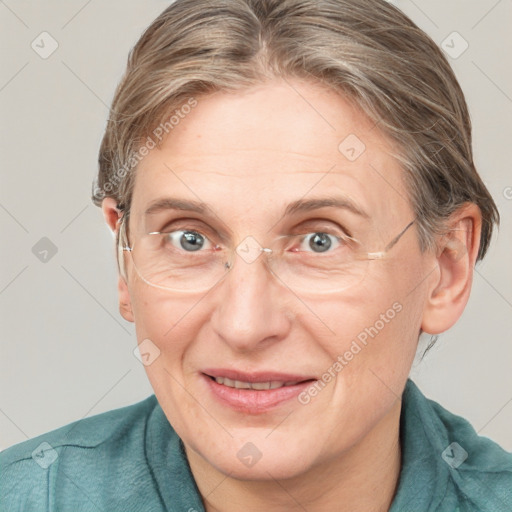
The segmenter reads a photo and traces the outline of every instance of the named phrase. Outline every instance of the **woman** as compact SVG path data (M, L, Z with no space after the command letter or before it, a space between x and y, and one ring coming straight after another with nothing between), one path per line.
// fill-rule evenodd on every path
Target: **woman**
M463 95L443 54L431 40L397 9L380 0L236 0L226 1L178 0L162 13L145 32L130 55L127 70L117 90L100 152L98 178L92 198L117 236L119 267L119 303L122 316L135 324L140 353L155 395L135 405L88 418L2 452L2 496L8 510L350 511L505 510L512 509L512 456L488 439L478 436L468 422L426 399L408 377L421 332L435 335L447 330L459 319L469 298L474 266L486 253L499 214L472 161L470 121Z

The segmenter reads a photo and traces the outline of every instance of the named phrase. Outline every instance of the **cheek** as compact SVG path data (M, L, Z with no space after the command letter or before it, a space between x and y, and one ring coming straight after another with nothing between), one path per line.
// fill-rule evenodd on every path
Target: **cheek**
M184 295L178 298L162 290L150 287L143 283L139 286L133 286L130 291L135 322L135 326L138 343L146 343L158 353L158 357L153 364L145 366L146 371L152 383L163 380L168 381L170 373L181 380L184 362L194 343L198 338L198 332L203 324L207 319L201 317L200 297L193 297Z
M424 287L414 279L418 274L418 269L397 264L395 269L390 266L379 276L375 275L356 291L334 300L317 301L309 305L320 321L303 320L302 325L308 329L311 337L327 356L324 372L336 375L343 384L344 389L352 389L360 387L363 382L380 378L391 386L400 387L408 376L416 351L424 301Z
M133 286L130 291L135 319L136 336L139 343L143 343L153 358L150 364L143 366L157 398L164 408L167 416L179 429L184 416L194 417L201 414L190 402L190 398L183 385L187 377L187 358L193 350L194 340L198 339L198 331L207 318L202 318L200 303L201 297L191 297L183 296L178 298L158 289L147 286L143 283L139 286Z
M175 337L174 332L192 327L190 320L193 316L195 306L201 299L197 297L193 298L185 295L178 297L170 293L148 285L136 279L129 288L133 312L139 341L141 340L140 336L151 337L162 342Z

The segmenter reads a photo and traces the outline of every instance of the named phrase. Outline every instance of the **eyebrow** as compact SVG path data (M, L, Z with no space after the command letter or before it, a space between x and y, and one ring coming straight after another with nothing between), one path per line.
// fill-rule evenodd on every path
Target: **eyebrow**
M293 202L288 205L285 211L285 216L314 210L327 207L331 207L348 210L355 214L367 219L369 219L369 214L365 211L349 198L344 196L339 196L337 197L331 197L307 199L301 199Z
M344 196L334 196L332 197L327 197L308 199L299 199L289 204L284 212L284 216L288 216L328 207L341 209L345 209L368 220L369 214L365 211L349 198ZM161 212L167 210L175 210L195 212L204 215L208 215L208 211L212 211L206 204L198 201L187 200L176 198L169 197L158 199L151 203L145 211L145 215L149 215Z
M150 204L148 208L145 211L145 215L155 214L167 210L177 210L197 212L203 214L207 214L207 208L205 204L197 201L193 201L174 198L169 197L156 200Z

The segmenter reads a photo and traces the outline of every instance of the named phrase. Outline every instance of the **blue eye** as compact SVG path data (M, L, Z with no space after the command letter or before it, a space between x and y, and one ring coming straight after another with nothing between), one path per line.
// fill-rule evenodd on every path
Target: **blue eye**
M313 250L313 252L321 253L329 251L329 249L338 247L342 244L342 239L338 236L323 232L315 232L304 236L301 246L306 242L307 243L307 247Z
M166 239L170 241L174 247L185 250L187 252L194 252L203 249L204 247L208 248L212 245L208 238L197 231L189 230L179 230L166 233Z

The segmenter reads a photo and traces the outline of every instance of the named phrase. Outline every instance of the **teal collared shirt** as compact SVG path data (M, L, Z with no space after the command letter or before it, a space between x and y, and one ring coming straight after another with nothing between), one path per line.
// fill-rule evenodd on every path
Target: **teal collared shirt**
M0 453L0 510L12 512L24 511L159 512L204 512L202 501L188 464L182 442L170 425L154 395L139 403L84 419L11 447ZM467 421L449 412L423 395L412 381L408 380L403 396L400 432L402 448L402 466L398 488L390 512L512 512L512 455L487 438L479 437Z

